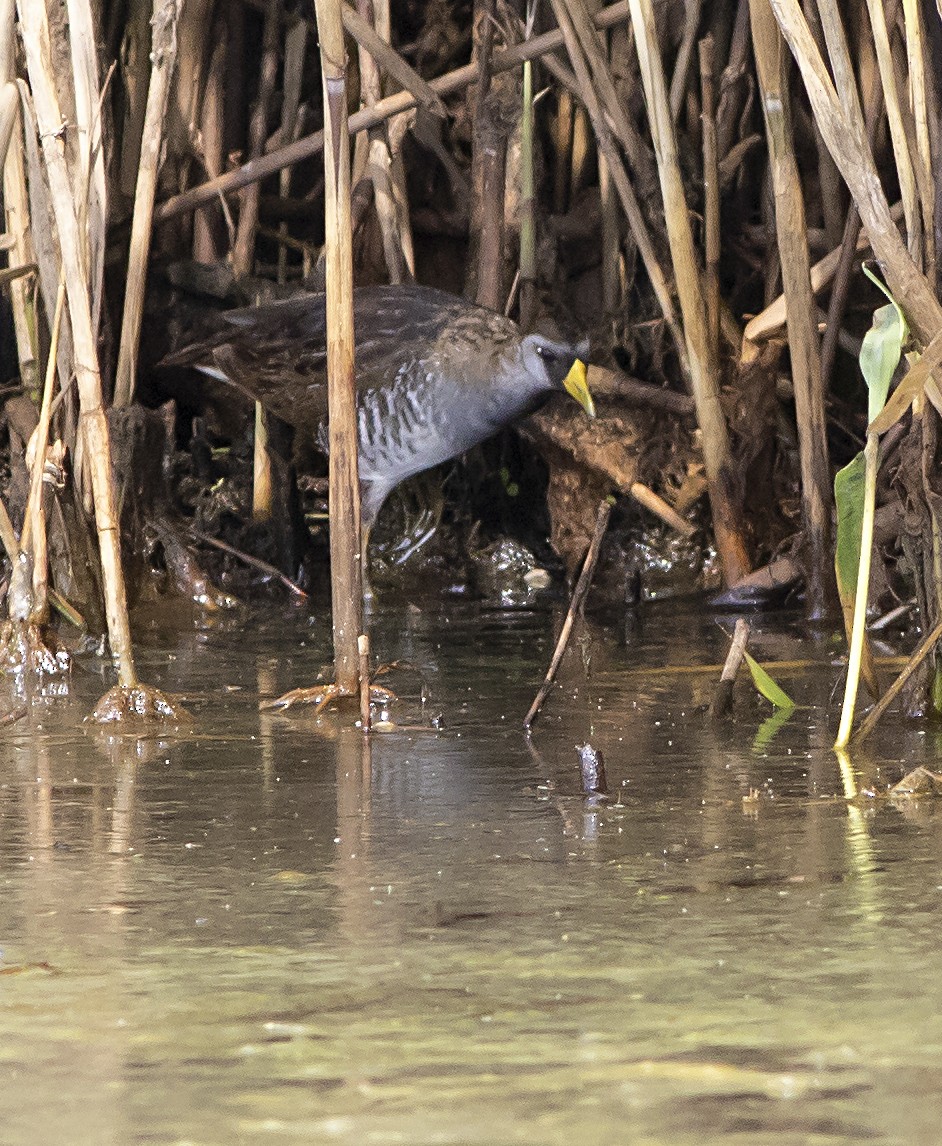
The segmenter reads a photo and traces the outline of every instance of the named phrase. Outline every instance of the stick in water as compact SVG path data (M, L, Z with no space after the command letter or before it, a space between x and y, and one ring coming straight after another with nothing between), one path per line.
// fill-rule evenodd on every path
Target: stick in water
M744 656L750 633L750 625L740 617L736 623L730 647L710 709L710 716L715 719L728 715L732 711L733 689L735 679Z
M553 685L556 673L566 650L576 616L582 606L587 595L598 559L613 503L612 498L605 498L598 507L594 532L571 601L547 674L524 720L524 728L529 731Z

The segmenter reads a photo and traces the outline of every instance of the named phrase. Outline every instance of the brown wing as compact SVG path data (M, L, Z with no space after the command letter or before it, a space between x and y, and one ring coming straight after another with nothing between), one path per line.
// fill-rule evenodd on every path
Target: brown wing
M190 366L216 371L291 424L314 435L326 416L326 303L324 294L311 294L262 306L226 312L220 330L211 338L180 349L164 359L161 366ZM363 287L354 294L357 384L361 392L391 385L399 372L421 357L422 348L433 344L444 329L471 310L501 323L505 321L452 295L417 285Z

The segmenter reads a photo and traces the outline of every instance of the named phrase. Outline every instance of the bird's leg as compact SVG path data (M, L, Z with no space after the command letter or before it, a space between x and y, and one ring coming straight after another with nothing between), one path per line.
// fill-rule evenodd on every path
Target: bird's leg
M307 687L296 688L275 699L264 701L259 705L262 710L276 710L286 709L297 704L315 704L315 714L319 714L331 704L352 696L333 682ZM368 577L368 552L370 525L364 525L361 530L361 550L360 554L363 597L366 611L370 610L374 597ZM390 690L371 684L370 689L370 703L386 705L399 698Z

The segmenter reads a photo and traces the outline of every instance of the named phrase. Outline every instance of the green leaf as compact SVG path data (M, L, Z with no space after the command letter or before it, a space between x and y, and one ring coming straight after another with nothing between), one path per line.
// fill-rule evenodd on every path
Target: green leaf
M874 313L873 324L864 337L859 357L861 370L868 387L868 422L872 422L884 407L893 376L899 363L906 334L906 324L898 307L894 303L880 308Z
M860 555L860 545L864 508L865 458L862 452L836 474L834 483L837 514L837 541L835 555L835 566L838 589L842 604L853 606Z
M763 668L755 660L748 652L744 656L751 673L754 686L774 707L781 709L790 709L794 707L794 702Z

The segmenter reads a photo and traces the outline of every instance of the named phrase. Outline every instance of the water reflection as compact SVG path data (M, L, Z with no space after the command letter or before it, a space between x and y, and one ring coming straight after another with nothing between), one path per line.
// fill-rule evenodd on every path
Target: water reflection
M590 623L528 743L519 728L553 643L552 617L453 611L378 616L374 646L419 668L402 676L398 731L365 737L342 720L257 712L257 699L310 680L329 651L301 617L242 634L224 630L152 641L148 652L161 686L204 698L195 728L180 738L132 740L92 733L81 722L82 700L33 711L0 741L0 1072L0 1120L10 1141L126 1142L139 1141L676 1142L935 1141L940 1109L935 1036L939 835L933 804L844 798L935 757L937 739L897 724L876 737L869 757L841 764L831 752L830 665L788 681L803 709L757 747L762 703L738 694L736 720L717 726L703 715L715 677L689 661L718 661L724 633L696 614L648 620L627 648ZM612 803L588 807L581 795L575 745L589 740L605 753ZM445 712L443 730L421 729L423 705ZM793 653L788 633L758 636Z

